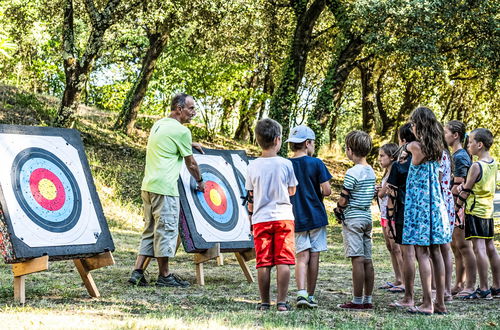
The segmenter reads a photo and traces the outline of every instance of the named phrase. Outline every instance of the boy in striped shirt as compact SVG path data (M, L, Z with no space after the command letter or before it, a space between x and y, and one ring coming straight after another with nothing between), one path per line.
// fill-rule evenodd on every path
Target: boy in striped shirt
M343 231L342 230L346 257L351 258L353 283L353 300L337 306L344 309L361 310L372 309L372 294L374 282L374 271L371 258L372 250L372 228L371 203L374 196L376 176L372 168L365 159L372 147L371 137L366 133L361 131L352 131L346 137L346 155L355 165L346 171L342 192L335 211L338 220L342 223Z

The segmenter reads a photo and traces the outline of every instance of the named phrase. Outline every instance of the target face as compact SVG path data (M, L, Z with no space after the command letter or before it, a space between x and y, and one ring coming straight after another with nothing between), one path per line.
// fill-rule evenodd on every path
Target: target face
M202 163L199 167L205 182L205 192L192 191L194 203L206 221L215 228L222 231L230 231L235 228L238 221L238 208L236 196L233 190L226 178L217 170L212 166ZM195 179L191 178L192 182Z
M249 248L253 247L248 214L242 203L240 185L229 151L220 151L207 149L205 154L194 154L205 182L205 192L196 191L196 183L185 166L181 169L180 182L181 205L188 226L181 226L183 231L187 229L190 233L182 233L192 237L199 249L211 247L209 243L221 243L221 249L228 251L232 249Z
M74 176L69 169L59 158L49 151L39 148L28 148L17 154L12 165L12 186L14 190L14 194L21 208L30 219L41 227L52 232L64 232L74 228L81 214L81 195L79 187Z
M79 134L76 130L48 128L0 125L0 155L2 160L0 164L0 202L6 218L5 224L12 239L16 257L34 257L47 254L52 258L56 256L74 255L112 251L114 247L92 179Z

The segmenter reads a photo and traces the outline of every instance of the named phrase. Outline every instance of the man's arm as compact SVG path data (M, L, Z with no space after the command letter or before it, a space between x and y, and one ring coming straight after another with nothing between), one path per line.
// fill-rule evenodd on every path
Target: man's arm
M197 190L204 192L205 188L205 182L204 182L200 171L197 163L193 155L189 155L189 156L184 157L185 164L190 174L193 176L197 183Z
M192 142L192 147L199 151L200 153L205 154L202 148L202 145L201 144L196 142Z

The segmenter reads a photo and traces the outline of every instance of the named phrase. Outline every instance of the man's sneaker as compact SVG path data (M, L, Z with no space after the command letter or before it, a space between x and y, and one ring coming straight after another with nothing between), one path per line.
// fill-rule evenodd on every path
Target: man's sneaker
M312 308L309 301L306 297L299 295L298 297L297 295L296 305L298 309L305 309Z
M364 303L363 306L364 304L364 309L373 309L373 304L369 303Z
M317 302L314 298L310 297L308 299L309 304L311 308L316 308L318 307L318 303Z
M175 274L172 273L167 276L163 276L159 275L156 284L156 286L161 287L187 287L191 284L189 282L184 280L179 276Z
M128 281L130 283L136 286L147 286L148 284L148 283L144 275L144 272L141 272L137 270L134 270L131 274L131 276Z
M337 305L337 307L348 310L362 310L366 309L364 304L356 304L352 302L345 302L347 303Z

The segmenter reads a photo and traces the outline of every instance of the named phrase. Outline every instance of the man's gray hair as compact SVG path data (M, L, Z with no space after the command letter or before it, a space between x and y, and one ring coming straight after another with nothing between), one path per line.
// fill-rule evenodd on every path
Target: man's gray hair
M192 97L193 96L183 93L177 93L173 98L171 102L171 111L174 111L179 105L181 108L185 107L186 103L186 99L190 97L191 99Z

